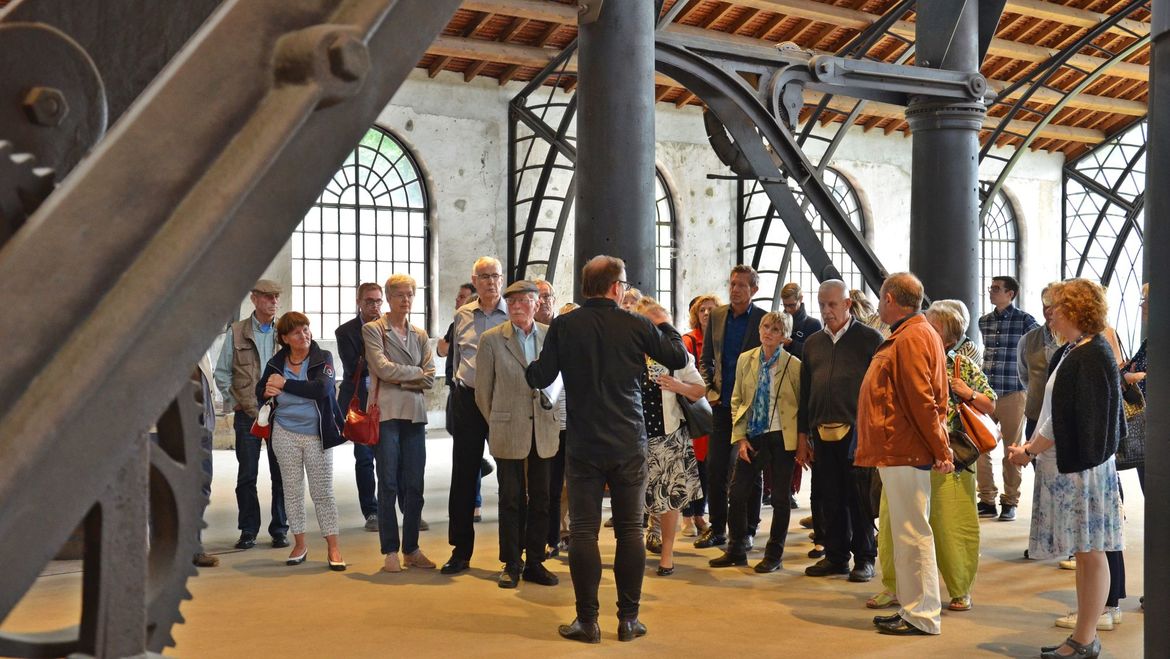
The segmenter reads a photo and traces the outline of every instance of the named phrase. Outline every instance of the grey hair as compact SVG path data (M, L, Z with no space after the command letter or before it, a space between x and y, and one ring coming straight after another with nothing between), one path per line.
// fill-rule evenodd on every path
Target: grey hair
M502 274L503 272L503 268L501 262L496 258L488 256L480 256L474 263L471 271L471 275L473 280L477 274L477 270L482 266L491 264L495 265L497 270Z

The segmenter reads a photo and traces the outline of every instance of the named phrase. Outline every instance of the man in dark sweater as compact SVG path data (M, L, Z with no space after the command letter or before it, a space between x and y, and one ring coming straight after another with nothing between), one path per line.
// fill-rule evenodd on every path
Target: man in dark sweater
M822 323L807 314L803 300L803 293L798 283L791 282L784 285L781 290L781 298L783 309L792 318L792 326L790 334L784 344L785 350L802 360L804 346L809 337L822 329Z
M842 280L827 280L820 285L818 300L825 328L810 335L804 344L801 377L801 396L797 427L801 437L812 437L811 455L802 455L801 449L810 448L806 440L799 443L797 461L814 463L812 478L813 494L818 503L816 514L824 536L817 539L825 548L826 556L805 570L806 575L818 577L834 574L849 574L849 581L866 582L873 578L876 548L871 517L862 513L859 492L854 479L853 460L856 447L856 425L858 394L872 357L883 338L880 333L852 319L848 286ZM855 560L852 572L849 567L850 552Z
M552 320L539 358L527 366L526 377L529 387L544 388L552 384L559 372L563 378L569 423L566 434L566 462L571 532L570 573L575 591L577 618L569 625L561 625L559 632L563 638L592 643L600 642L598 591L602 568L597 542L601 524L601 506L604 489L609 487L617 545L613 565L618 597L619 641L631 641L647 632L638 617L645 558L642 529L647 473L647 436L643 418L640 380L648 356L669 369L682 369L688 361L681 337L664 312L650 313L652 320L620 309L618 304L629 287L623 260L599 255L588 262L582 272L582 294L587 298L580 308Z

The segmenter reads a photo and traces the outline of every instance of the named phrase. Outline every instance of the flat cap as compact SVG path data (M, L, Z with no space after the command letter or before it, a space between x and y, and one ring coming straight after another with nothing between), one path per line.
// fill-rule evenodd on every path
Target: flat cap
M539 287L531 281L525 280L519 280L509 285L504 292L503 296L505 299L512 295L516 294L531 293L539 295Z
M267 294L279 295L283 293L281 285L277 282L269 279L259 279L252 289L252 292Z

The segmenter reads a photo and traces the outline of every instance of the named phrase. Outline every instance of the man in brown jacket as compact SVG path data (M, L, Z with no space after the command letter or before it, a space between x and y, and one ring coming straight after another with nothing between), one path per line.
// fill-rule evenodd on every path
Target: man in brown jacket
M882 321L890 325L891 334L878 348L864 377L858 402L856 466L877 467L884 487L883 504L888 507L897 577L896 590L901 609L893 615L873 618L880 633L896 635L940 634L941 604L933 535L929 523L930 469L949 474L954 469L945 424L948 390L943 343L920 312L924 289L917 277L909 273L896 273L887 278L880 291L879 312Z

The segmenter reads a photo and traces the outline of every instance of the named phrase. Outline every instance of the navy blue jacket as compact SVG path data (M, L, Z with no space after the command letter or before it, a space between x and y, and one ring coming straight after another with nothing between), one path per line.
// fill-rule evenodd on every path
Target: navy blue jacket
M283 388L285 392L315 401L319 416L319 434L324 450L345 443L340 430L343 418L335 396L335 372L331 353L322 349L313 340L307 358L308 368L305 381L288 380ZM289 352L287 346L281 348L267 364L256 388L257 399L262 404L268 399L263 396L267 380L272 374L283 374Z
M340 385L338 396L338 402L343 412L347 410L352 398L355 394L354 381L354 373L359 363L363 364L356 392L361 408L366 410L368 394L366 380L369 374L368 368L361 359L365 353L364 344L362 333L363 322L360 315L341 325L336 329L335 334L338 349L343 365L343 379Z

